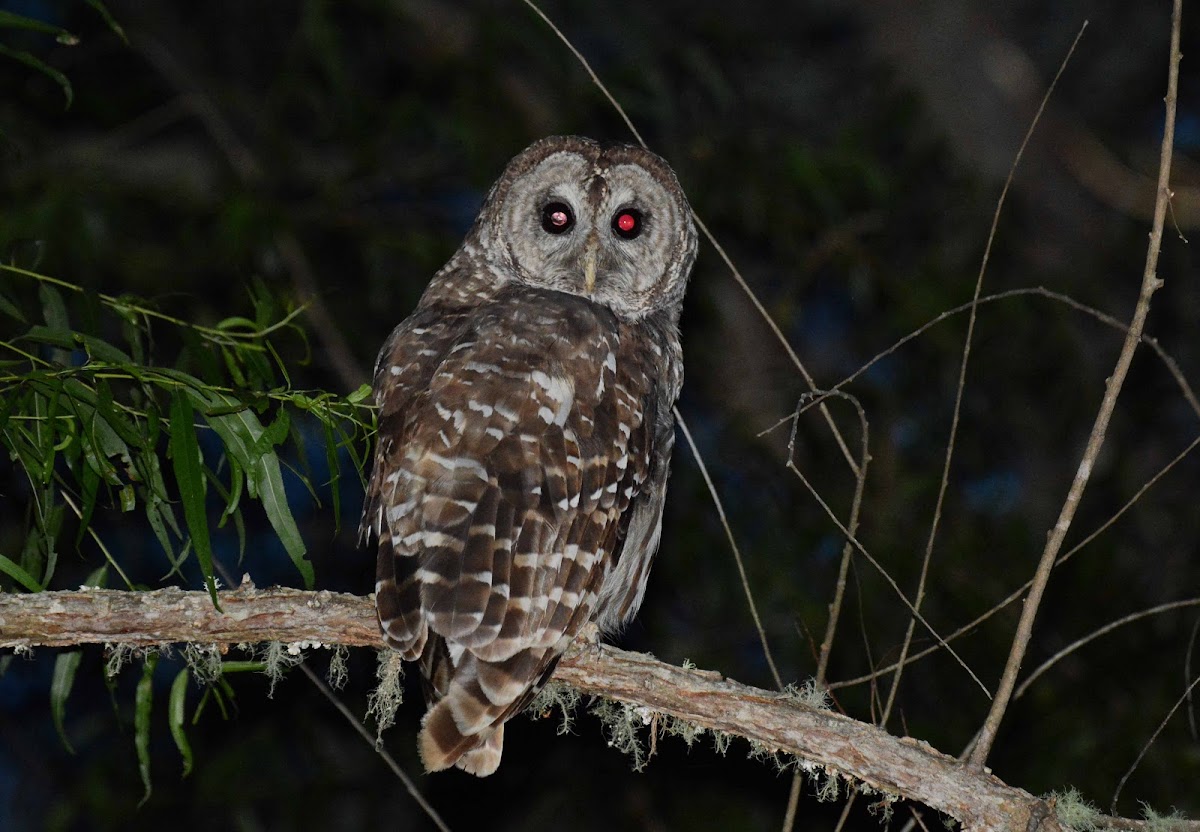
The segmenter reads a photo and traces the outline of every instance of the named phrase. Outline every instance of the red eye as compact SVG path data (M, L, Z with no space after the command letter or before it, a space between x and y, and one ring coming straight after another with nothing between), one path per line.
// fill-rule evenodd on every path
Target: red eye
M547 233L560 234L570 230L574 223L574 218L569 206L564 203L555 201L546 204L542 210L542 227Z
M643 214L636 209L628 208L619 210L613 215L612 226L613 232L623 239L632 239L637 237L641 234L643 227Z

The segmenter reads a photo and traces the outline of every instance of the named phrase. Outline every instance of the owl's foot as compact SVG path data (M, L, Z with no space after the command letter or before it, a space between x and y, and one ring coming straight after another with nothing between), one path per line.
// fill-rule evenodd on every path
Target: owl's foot
M601 632L598 626L593 622L587 622L579 631L568 648L565 655L571 657L587 652L595 654L603 652L604 646L601 640Z

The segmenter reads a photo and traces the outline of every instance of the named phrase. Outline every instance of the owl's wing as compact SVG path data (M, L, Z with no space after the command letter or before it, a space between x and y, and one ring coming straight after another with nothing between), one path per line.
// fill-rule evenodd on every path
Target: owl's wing
M390 536L390 526L385 521L385 512L393 504L398 492L392 464L396 443L402 441L415 399L428 385L446 351L463 330L466 314L461 310L442 308L427 308L418 310L393 330L380 350L373 372L374 399L379 411L377 418L378 433L371 478L367 486L360 526L360 538L365 543L373 535L383 544L384 538Z
M590 616L630 521L629 506L640 494L651 461L645 409L649 377L620 373L621 328L610 313L575 296L529 289L508 292L476 311L445 353L426 390L416 394L407 409L402 435L384 459L382 478L394 496L384 510L392 556L381 550L377 604L387 640L410 659L423 655L435 705L427 717L421 745L427 768L444 768L489 739L494 727L522 704Z

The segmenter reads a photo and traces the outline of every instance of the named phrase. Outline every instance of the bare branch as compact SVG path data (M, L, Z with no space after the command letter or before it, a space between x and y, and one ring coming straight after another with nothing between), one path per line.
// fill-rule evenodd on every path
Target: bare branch
M1160 158L1157 199L1138 300L1126 339L1107 385L1082 457L1056 523L1050 532L1020 618L1003 676L968 763L975 769L982 770L1011 697L1019 670L1030 640L1034 621L1053 568L1102 448L1109 423L1144 327L1153 295L1163 284L1157 273L1157 265L1170 192L1169 187L1177 99L1182 0L1175 0L1173 10L1167 93L1165 99L1165 122Z
M1088 545L1112 525L1141 499L1143 495L1173 468L1200 445L1200 437L1197 437L1183 450L1144 483L1132 497L1110 517L1078 543L1058 558L1055 567L1060 566ZM1003 600L970 622L960 627L946 637L947 642L953 641L975 629L984 622L1010 605L1023 595L1031 585L1032 581L1027 581ZM862 676L825 684L830 691L873 681L885 674L892 672L898 666L894 663ZM941 644L935 644L910 656L907 660L910 664L940 649ZM1187 678L1192 678L1189 672Z
M715 672L668 665L649 656L607 647L568 652L554 677L588 695L608 697L680 719L714 732L744 737L760 747L798 758L798 765L822 776L844 777L888 795L914 800L960 820L966 831L1061 832L1062 828L1046 802L985 772L974 771L917 739L896 737L872 725L797 703L791 694L761 690L732 681ZM279 588L258 590L247 582L239 589L219 593L224 614L214 608L206 592L173 589L139 592L95 589L27 594L0 594L0 648L61 647L92 643L116 643L147 646L179 642L226 645L270 641L382 648L372 598L346 594ZM1148 828L1144 821L1103 817L1104 826L1136 831ZM1200 832L1199 822L1179 821L1179 832Z
M752 618L758 633L765 657L774 680L779 689L784 689L784 683L775 663L768 639L751 590L743 559L716 489L685 420L676 406L673 412L700 470L717 510L731 548Z
M1124 625L1149 617L1176 609L1200 605L1200 598L1192 598L1157 605L1151 608L1132 613L1112 621L1061 649L1031 672L1016 690L1013 697L1018 700L1035 681L1055 664L1092 641Z
M706 729L737 735L825 770L826 776L846 776L887 794L913 799L960 820L966 829L1024 831L1045 815L1043 832L1055 832L1059 827L1040 800L985 773L970 772L957 761L916 740L896 738L875 727L838 714L797 704L788 694L761 690L722 678L720 674L671 666L647 656L605 647L600 650L585 649L564 659L555 677L585 693L610 697L690 722ZM246 586L220 594L224 613L216 611L206 593L171 589L148 592L93 590L0 595L0 647L68 646L89 643L152 645L184 641L223 645L262 641L307 642L382 648L372 599L345 594L281 589L259 590Z
M921 609L925 595L925 589L943 509L959 425L968 368L982 289L999 223L1008 194L1023 156L1049 100L1074 52L1087 26L1086 20L1077 34L1052 81L1047 89L1016 153L998 198L982 257L973 294L960 364L949 433L944 454L943 467L913 604L917 610ZM911 647L916 623L915 618L910 617L880 723L882 727L886 727L898 692L907 656Z
M382 647L372 599L328 591L308 592L286 588L258 590L247 580L238 590L219 592L223 613L215 609L207 593L174 588L145 592L92 589L31 594L0 594L0 648L55 647L95 643L120 643L136 647L178 642L230 644L276 641L285 643L316 642L321 644Z

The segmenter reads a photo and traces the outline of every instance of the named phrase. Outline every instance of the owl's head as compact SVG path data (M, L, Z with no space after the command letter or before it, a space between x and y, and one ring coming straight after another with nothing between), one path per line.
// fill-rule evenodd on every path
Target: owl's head
M632 321L663 309L678 311L696 254L697 240L690 207L672 170L662 158L640 147L620 144L603 145L582 137L552 137L536 142L512 160L490 192L467 242L475 242L496 275L521 283L587 297L607 307L619 317Z

